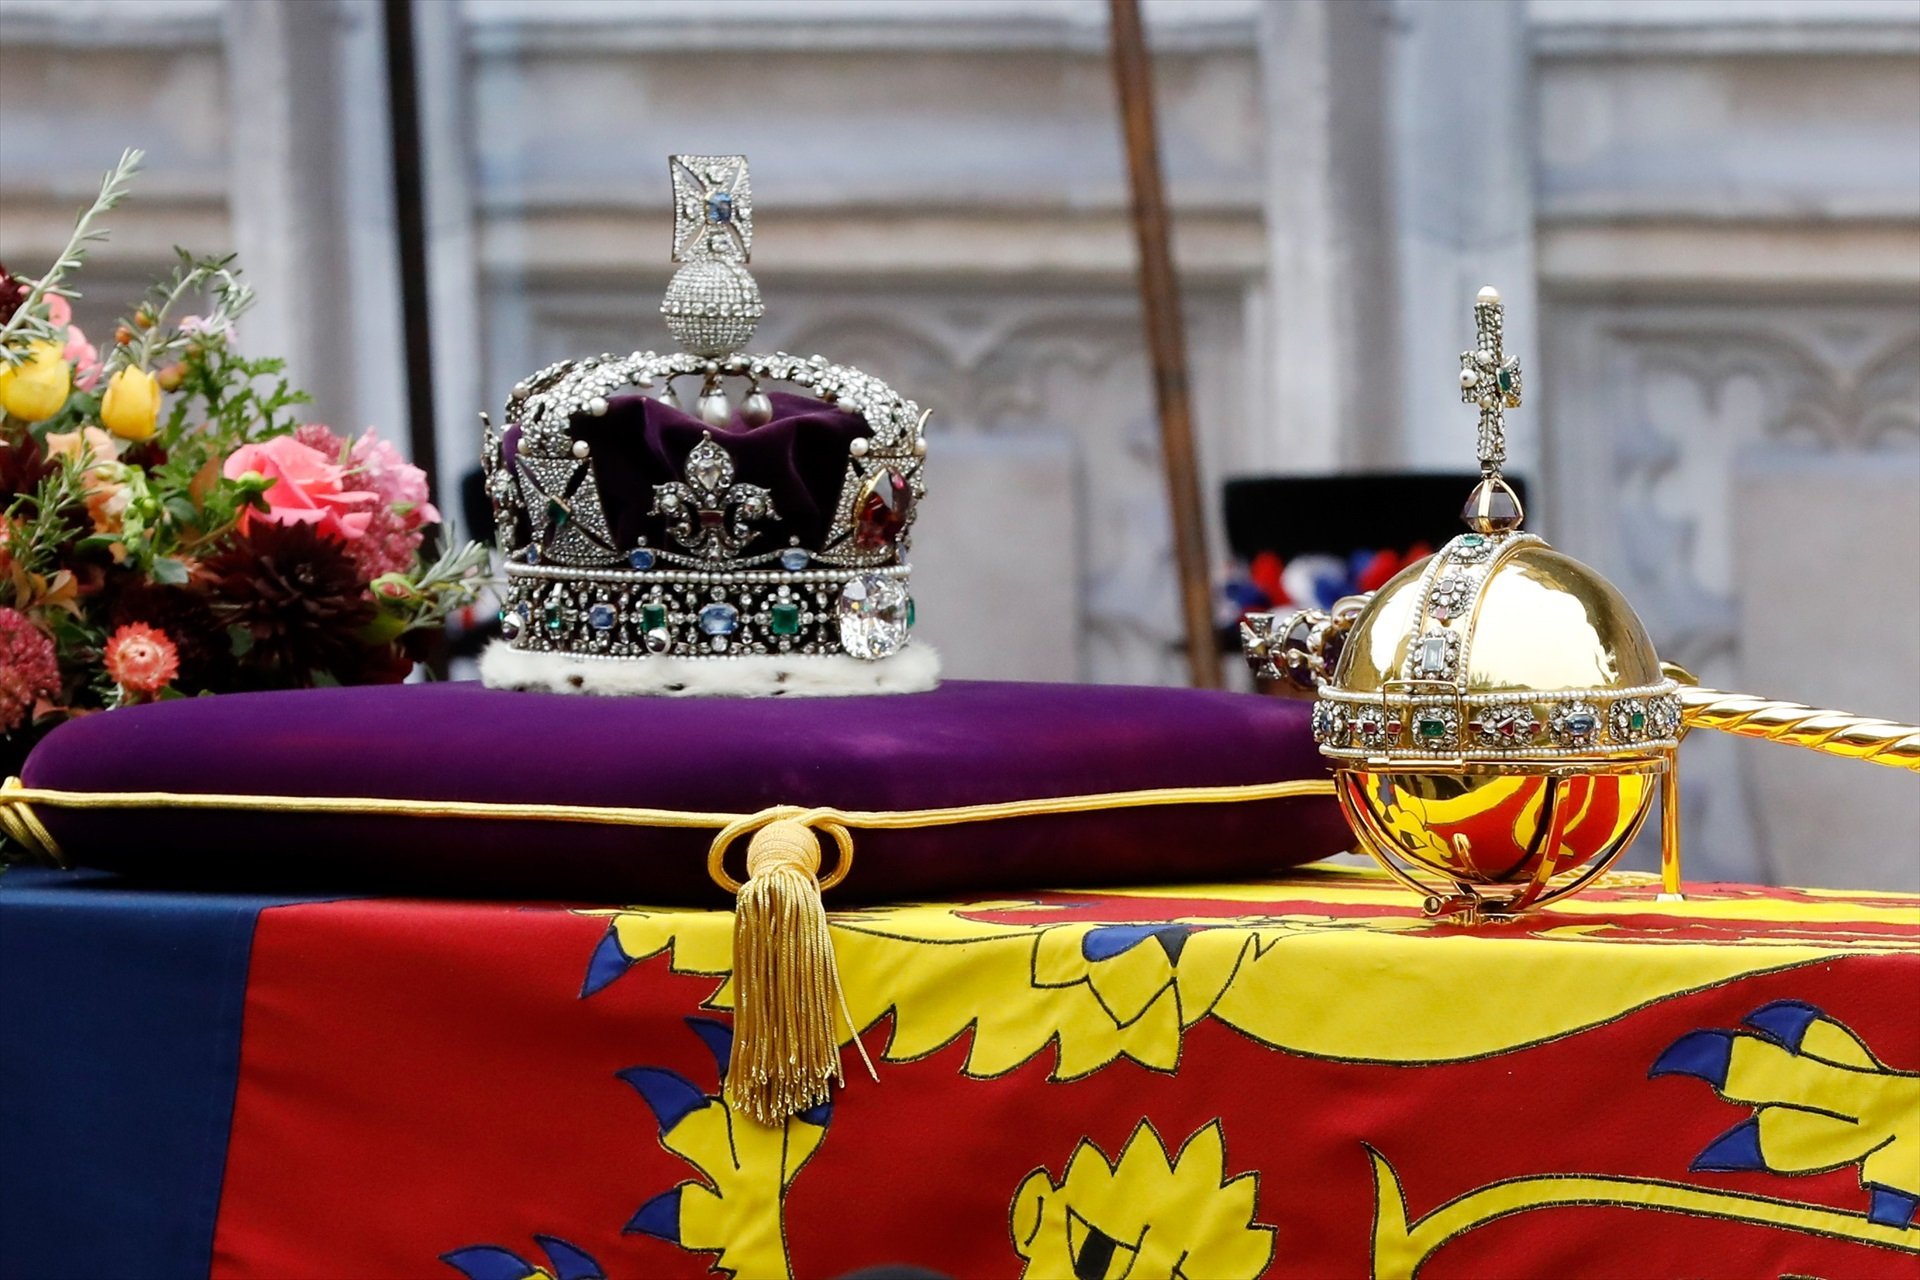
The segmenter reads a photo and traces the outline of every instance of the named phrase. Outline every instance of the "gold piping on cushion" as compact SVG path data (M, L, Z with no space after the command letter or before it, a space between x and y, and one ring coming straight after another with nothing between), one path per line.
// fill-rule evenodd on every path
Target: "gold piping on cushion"
M1035 816L1063 815L1108 809L1193 804L1247 803L1335 794L1330 778L1230 786L1166 788L1023 800L919 810L870 811L780 806L748 814L651 808L348 797L310 797L162 792L86 792L26 787L17 777L0 784L0 829L37 852L56 857L58 852L32 807L85 810L120 809L242 810L286 813L558 822L643 827L715 829L718 833L708 864L717 884L731 894L741 887L718 862L733 841L779 819L804 817L808 825L835 824L850 829L909 829ZM845 857L825 883L825 888L845 877Z

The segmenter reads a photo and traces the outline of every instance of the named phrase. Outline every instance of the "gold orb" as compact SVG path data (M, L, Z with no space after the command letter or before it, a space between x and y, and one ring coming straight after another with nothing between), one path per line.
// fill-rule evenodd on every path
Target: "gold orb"
M1475 528L1387 582L1355 620L1332 678L1321 690L1314 718L1316 740L1335 765L1339 800L1363 845L1439 913L1506 914L1572 892L1608 866L1636 836L1673 761L1680 724L1680 703L1641 621L1617 590L1595 571L1520 530L1516 502L1513 519L1472 519Z

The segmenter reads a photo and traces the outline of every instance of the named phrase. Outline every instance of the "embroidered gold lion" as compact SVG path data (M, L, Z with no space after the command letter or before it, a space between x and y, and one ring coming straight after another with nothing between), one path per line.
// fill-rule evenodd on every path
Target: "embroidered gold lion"
M1143 1118L1112 1162L1089 1140L1081 1140L1057 1183L1044 1167L1031 1172L1015 1193L1009 1218L1015 1250L1024 1261L1026 1280L1119 1280L1175 1277L1184 1280L1250 1280L1264 1271L1274 1253L1276 1228L1255 1222L1258 1176L1253 1171L1226 1178L1224 1136L1218 1120L1193 1133L1172 1159L1152 1125Z

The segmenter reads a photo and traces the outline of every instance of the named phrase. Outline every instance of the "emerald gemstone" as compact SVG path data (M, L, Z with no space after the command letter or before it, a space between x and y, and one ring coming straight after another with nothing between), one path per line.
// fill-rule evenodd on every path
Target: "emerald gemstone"
M1476 533L1469 533L1461 536L1461 541L1463 546L1472 547L1477 547L1484 544L1485 540L1484 536Z
M910 596L907 602L906 625L910 629L915 625L916 619L916 609L914 601Z
M1629 725L1631 730L1636 733L1642 732L1646 724L1646 715L1643 710L1636 708L1629 713Z
M565 622L562 606L557 601L550 601L545 605L544 614L545 624L550 632L558 632L564 630Z
M1500 369L1496 376L1497 385L1502 392L1511 393L1513 386L1513 376L1511 371L1507 369Z
M774 635L791 636L797 634L800 628L800 609L797 604L789 602L777 602L772 605L770 611L770 629Z
M1445 720L1438 717L1423 717L1417 722L1416 729L1421 738L1436 739L1445 737L1447 733L1447 724Z
M642 603L640 614L642 630L650 630L665 628L667 620L667 611L663 604L653 602Z
M571 518L571 511L564 502L557 498L549 497L546 506L546 512L553 526L556 530L565 526Z

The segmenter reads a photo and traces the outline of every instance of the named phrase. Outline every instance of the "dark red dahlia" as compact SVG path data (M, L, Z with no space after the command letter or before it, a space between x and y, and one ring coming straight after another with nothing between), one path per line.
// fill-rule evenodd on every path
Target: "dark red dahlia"
M31 284L20 280L7 271L3 263L0 263L0 325L7 323L24 303L32 288Z
M359 633L375 617L376 607L367 596L354 562L340 544L317 534L310 525L281 525L254 520L249 531L204 564L202 576L215 620L240 638L235 659L240 685L250 688L308 686L321 677L347 678L363 664L367 645Z
M57 464L47 457L41 445L30 431L22 431L0 436L0 508L7 506L11 498L21 494L34 492L43 479L57 469Z

